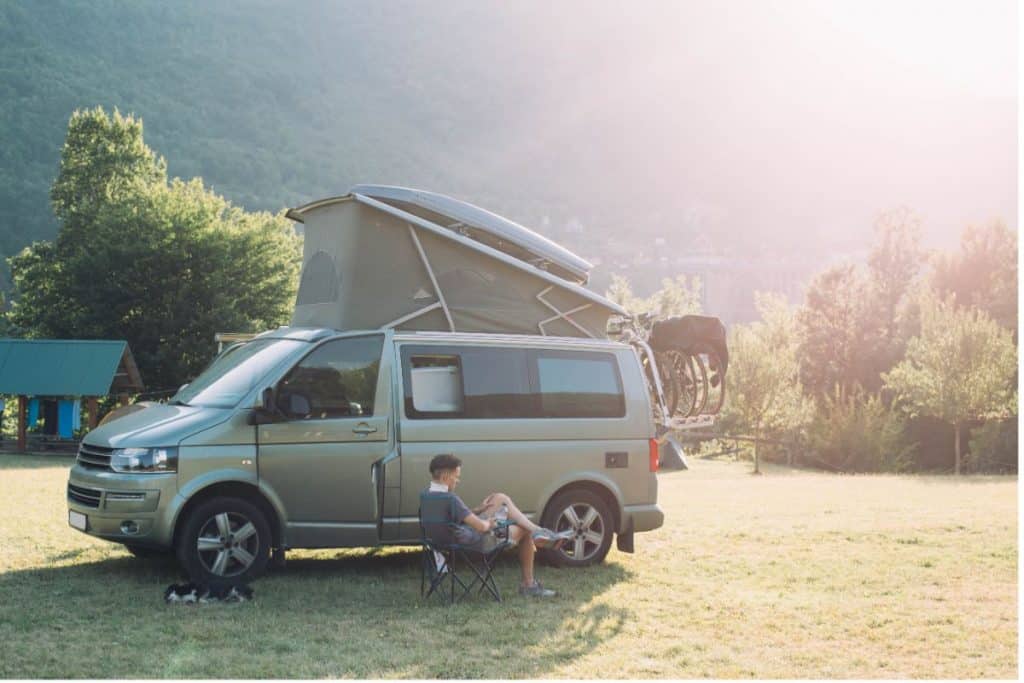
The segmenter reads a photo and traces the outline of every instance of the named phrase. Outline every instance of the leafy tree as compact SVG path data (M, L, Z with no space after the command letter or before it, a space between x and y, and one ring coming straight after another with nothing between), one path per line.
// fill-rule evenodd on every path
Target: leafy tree
M870 295L869 283L853 264L831 267L818 275L808 287L805 304L797 311L796 318L800 330L799 355L801 362L801 380L811 395L823 401L838 386L841 394L849 393L856 385L868 386L872 384L869 342L865 333L865 323Z
M986 314L978 310L958 309L951 300L941 300L931 296L921 302L921 334L909 341L905 358L884 377L885 383L910 414L936 417L954 426L955 442L955 474L961 471L961 432L967 422L1002 417L1015 412L1016 396L1008 381L1017 368L1017 351L1009 332L1001 327Z
M662 287L647 298L636 297L627 278L613 273L611 283L606 293L606 297L620 305L632 314L647 313L654 314L658 319L689 314L699 314L701 310L701 282L699 277L695 276L689 279L684 275L679 275L675 279L667 278L662 279Z
M730 356L726 398L722 421L724 425L748 431L754 439L754 472L759 474L760 446L762 439L792 430L806 422L810 414L811 404L803 395L799 380L798 347L798 330L793 314L782 296L758 294L755 301L763 321L733 327L729 342Z
M809 447L819 462L830 469L847 472L900 471L907 469L912 463L916 444L908 443L904 423L900 416L886 405L877 394L869 394L858 387L844 396L837 386L834 393L825 400L816 412L809 429Z
M288 221L279 215L245 212L204 188L201 180L167 182L163 163L143 144L141 121L97 110L75 113L71 119L60 172L53 190L54 208L63 225L55 243L38 242L10 260L17 297L9 317L28 337L121 338L128 340L149 389L172 389L200 370L214 352L213 335L218 331L259 331L286 321L293 303L300 257L298 241Z
M969 443L969 452L965 456L963 466L969 471L977 471L1016 472L1018 464L1018 427L1016 417L1010 419L989 421L972 431Z
M941 296L955 294L957 305L970 306L984 311L1001 325L1016 334L1018 315L1017 259L1018 248L1016 232L1010 230L1004 223L998 222L983 226L970 226L962 234L959 251L936 258L932 275L932 285Z
M866 363L864 382L873 391L881 386L880 375L893 367L903 355L913 320L907 310L914 284L925 255L920 246L921 220L907 208L885 212L875 224L876 242L868 256L868 284L869 298L865 305L862 329Z

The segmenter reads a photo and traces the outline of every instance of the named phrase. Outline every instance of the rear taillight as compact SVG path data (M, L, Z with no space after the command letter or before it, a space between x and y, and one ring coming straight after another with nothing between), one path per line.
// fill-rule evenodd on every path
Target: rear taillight
M649 439L649 466L650 472L657 472L659 468L659 446L655 438Z

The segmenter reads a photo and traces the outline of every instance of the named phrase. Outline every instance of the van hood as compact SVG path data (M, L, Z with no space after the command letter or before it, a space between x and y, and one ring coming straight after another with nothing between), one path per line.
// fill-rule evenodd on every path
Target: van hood
M228 409L174 405L159 403L144 402L130 406L121 415L113 414L111 419L88 433L82 442L88 445L113 448L138 447L159 447L174 446L187 437L213 426L229 418L233 411Z

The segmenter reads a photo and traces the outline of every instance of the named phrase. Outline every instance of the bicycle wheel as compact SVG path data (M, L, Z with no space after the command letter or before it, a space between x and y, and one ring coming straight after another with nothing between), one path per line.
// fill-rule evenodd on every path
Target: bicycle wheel
M670 416L688 417L692 414L697 395L697 376L693 369L693 361L688 354L674 350L663 352L665 373L672 388L672 401L669 406L670 410Z
M675 377L675 360L671 352L665 352L663 353L655 352L655 360L657 364L659 377L661 384L666 406L666 419L675 414L680 397L679 387Z
M672 360L672 378L675 388L677 399L674 407L673 414L683 417L691 416L694 412L699 391L698 375L695 369L692 357L688 354L677 351L670 352Z
M718 354L712 351L704 354L707 358L707 376L709 396L708 404L706 408L709 414L714 415L720 411L723 405L725 396L725 374L722 361Z
M696 353L691 356L695 374L695 382L696 386L694 408L690 415L703 415L708 402L709 394L709 388L708 375L703 353Z

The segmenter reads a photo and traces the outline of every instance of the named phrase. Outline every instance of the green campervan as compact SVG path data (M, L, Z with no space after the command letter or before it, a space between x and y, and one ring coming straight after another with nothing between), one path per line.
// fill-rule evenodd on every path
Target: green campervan
M615 539L620 550L632 552L635 533L659 528L664 520L656 499L660 431L652 420L651 375L637 346L604 338L609 316L626 312L584 287L589 264L540 236L490 213L439 195L383 186L358 186L349 194L292 210L288 215L304 224L304 265L292 324L228 348L167 403L140 403L118 411L84 438L68 483L69 524L83 532L125 545L136 554L173 550L194 580L245 580L262 572L271 556L289 549L418 544L418 495L428 480L427 463L437 453L455 453L466 465L461 494L472 500L501 489L544 526L577 532L550 560L576 567L602 561Z

